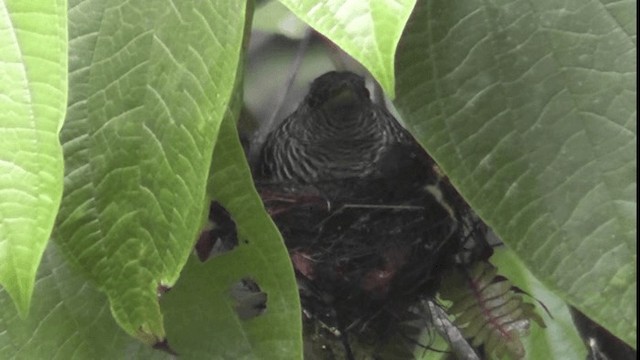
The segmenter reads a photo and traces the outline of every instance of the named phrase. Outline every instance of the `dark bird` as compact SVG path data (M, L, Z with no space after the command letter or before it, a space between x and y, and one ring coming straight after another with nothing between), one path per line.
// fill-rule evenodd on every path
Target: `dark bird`
M312 84L309 93L297 110L269 135L261 153L260 176L279 181L293 181L303 184L315 184L319 182L350 178L365 178L378 175L381 159L396 146L407 144L411 138L401 126L385 110L371 102L363 78L348 72L329 72L316 79Z
M313 81L308 94L298 108L269 134L263 146L255 173L256 183L267 208L284 236L300 284L303 306L307 315L323 322L326 328L340 335L350 359L352 337L376 342L393 332L394 321L408 314L408 308L425 296L432 296L437 289L442 271L453 265L462 248L465 236L463 202L438 169L435 163L414 139L386 109L371 100L363 78L350 72L328 72ZM347 341L346 332L353 335Z
M333 201L373 200L379 202L398 199L401 193L413 196L416 189L424 187L428 182L437 183L443 178L437 173L434 162L386 109L372 102L362 77L350 72L334 72L327 73L314 80L308 94L297 110L284 120L267 138L260 155L257 178L272 182L314 186Z

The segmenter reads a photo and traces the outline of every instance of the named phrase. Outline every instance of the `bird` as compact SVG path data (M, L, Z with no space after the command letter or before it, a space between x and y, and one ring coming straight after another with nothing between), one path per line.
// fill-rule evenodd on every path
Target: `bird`
M393 166L399 171L401 167L393 162L400 160L400 155L406 155L406 159L416 158L421 151L409 133L382 107L372 102L363 78L351 72L331 71L315 79L312 83L308 94L295 112L285 119L280 126L269 134L260 154L259 177L282 182L288 181L300 184L317 184L340 180L390 177Z
M268 211L283 235L298 279L303 307L308 318L320 319L331 332L340 335L348 358L353 358L350 339L345 335L350 332L357 338L371 338L371 332L378 334L388 333L394 320L406 314L411 305L425 296L433 296L437 290L443 269L453 266L464 246L466 209L465 204L434 161L413 137L384 106L373 101L362 77L349 71L330 71L313 80L308 93L297 108L268 134L260 152L254 174L256 185Z

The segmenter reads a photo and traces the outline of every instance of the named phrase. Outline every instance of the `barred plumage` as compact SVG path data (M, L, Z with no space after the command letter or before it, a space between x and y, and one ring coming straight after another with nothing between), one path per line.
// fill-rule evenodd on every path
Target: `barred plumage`
M283 234L301 285L301 295L306 313L320 317L345 336L344 329L358 329L356 338L375 340L393 328L393 320L407 315L411 305L436 291L442 270L452 265L462 246L464 216L455 202L461 200L450 186L440 187L446 182L433 161L406 130L382 107L372 102L362 78L350 72L329 72L314 80L309 93L297 109L269 134L261 152L256 174L258 187L267 207ZM349 341L343 338L349 359Z
M330 72L315 80L308 95L298 109L292 114L274 131L269 134L262 150L258 177L274 181L294 181L301 184L306 184L350 178L366 178L374 175L377 166L385 152L413 141L410 136L385 109L371 102L362 78L352 73L344 72Z

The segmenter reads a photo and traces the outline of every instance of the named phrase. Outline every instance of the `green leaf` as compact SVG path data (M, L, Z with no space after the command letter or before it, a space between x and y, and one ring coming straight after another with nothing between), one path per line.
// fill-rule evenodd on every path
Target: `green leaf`
M635 1L607 2L594 0L534 1L501 0L489 1L420 1L397 48L397 106L409 128L435 159L475 210L519 256L537 277L563 298L635 348L637 319L636 312L636 68Z
M366 0L358 1L336 0L279 0L301 19L328 38L368 69L371 74L375 77L388 95L393 98L395 93L394 60L397 45L408 18L416 2L415 0Z
M186 1L144 0L122 1L75 0L70 3L70 97L68 115L62 133L66 164L65 194L63 199L55 238L65 252L108 296L115 319L125 331L148 343L160 342L164 337L164 329L156 292L158 286L173 286L190 253L198 231L212 151L219 126L230 99L242 48L246 6L244 1Z
M67 55L66 0L40 1L5 0L0 5L0 112L0 283L13 299L22 316L27 316L37 268L51 232L62 194L63 168L62 152L58 137L66 109L67 93Z
M456 269L446 275L440 293L441 298L455 304L447 309L448 314L455 316L454 324L460 328L465 337L472 339L472 347L484 346L484 351L494 358L501 358L507 354L511 357L519 359L524 357L525 350L521 340L527 335L531 320L539 320L542 325L544 323L534 311L534 307L529 303L524 302L521 294L517 293L508 279L504 278L496 278L497 268L485 262L478 262L470 269ZM468 301L469 297L476 301Z
M252 26L254 30L256 30L268 33L281 34L292 39L301 39L305 36L308 26L298 18L282 4L277 1L270 1L265 4L257 8L254 17Z
M546 306L553 318L549 318L539 304L536 311L544 317L546 328L542 328L536 323L532 322L529 335L521 339L526 349L527 358L532 359L567 360L581 360L586 358L587 350L577 332L566 304L543 285L531 274L513 252L505 248L497 249L490 260L499 270L500 274L505 276L515 285L526 292Z
M167 325L167 338L171 347L183 358L276 359L291 359L302 358L301 315L297 286L291 262L281 237L265 210L253 186L249 169L240 144L233 119L230 115L223 123L215 150L212 168L211 189L215 198L229 211L236 223L239 241L239 245L228 253L220 255L202 263L194 256L190 259L175 287L163 297L161 302ZM253 279L267 296L266 309L262 315L249 319L240 319L234 309L236 302L231 295L231 286L243 279Z
M127 358L168 359L167 355L142 344L129 336L118 327L111 315L108 302L104 295L99 292L74 268L67 263L55 243L51 242L45 252L37 276L32 307L28 317L21 319L11 305L6 291L0 291L0 306L3 310L0 314L0 359L57 359L61 360L76 359L123 359Z

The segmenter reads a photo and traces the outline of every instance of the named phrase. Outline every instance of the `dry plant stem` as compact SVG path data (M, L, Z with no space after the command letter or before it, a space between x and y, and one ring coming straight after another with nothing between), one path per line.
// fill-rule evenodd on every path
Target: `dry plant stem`
M474 350L470 345L461 332L449 319L447 314L441 308L437 306L431 301L427 301L427 305L429 310L432 315L433 323L438 333L445 339L447 339L450 345L451 349L459 360L480 360L480 359Z

